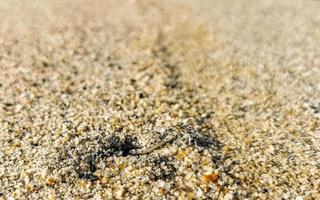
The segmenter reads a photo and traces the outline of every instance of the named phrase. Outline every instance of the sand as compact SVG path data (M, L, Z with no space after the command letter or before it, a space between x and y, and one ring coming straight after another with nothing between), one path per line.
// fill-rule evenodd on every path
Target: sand
M5 0L0 2L0 128L0 198L5 199L297 199L320 199L320 13L320 2L291 0L281 1L269 0L257 1L249 0L157 1L153 0L107 1L64 0L46 1L37 0L13 1Z

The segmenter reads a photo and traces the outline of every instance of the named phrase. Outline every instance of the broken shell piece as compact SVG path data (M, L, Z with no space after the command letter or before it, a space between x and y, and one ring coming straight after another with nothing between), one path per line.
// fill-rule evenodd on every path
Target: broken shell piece
M213 182L213 183L217 182L217 181L219 177L218 173L213 173L205 175L202 177L203 181L208 183L209 182Z

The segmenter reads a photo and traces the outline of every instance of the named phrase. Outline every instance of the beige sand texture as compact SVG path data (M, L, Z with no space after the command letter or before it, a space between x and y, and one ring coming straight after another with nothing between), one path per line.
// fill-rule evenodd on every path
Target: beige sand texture
M96 0L0 0L0 199L226 199L273 199L320 200L320 2L295 0L236 0L118 0L114 1Z

